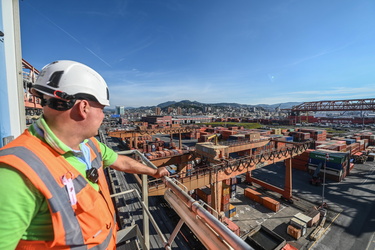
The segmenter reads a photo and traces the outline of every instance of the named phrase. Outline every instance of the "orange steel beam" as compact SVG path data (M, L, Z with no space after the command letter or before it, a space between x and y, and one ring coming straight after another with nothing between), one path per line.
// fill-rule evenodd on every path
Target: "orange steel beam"
M110 131L108 132L108 136L113 137L120 138L123 140L127 138L129 138L129 139L131 143L131 147L137 148L137 138L140 136L148 135L163 134L170 134L172 138L173 133L174 134L179 134L179 143L180 149L182 144L181 141L181 133L187 133L192 132L196 130L196 128L188 127L171 127L171 128L149 129L141 129L129 131Z
M250 157L246 157L233 160L229 160L205 169L197 170L193 170L192 175L187 176L182 172L176 179L184 185L189 191L207 185L211 184L214 179L217 182L231 178L244 173L250 172L258 168L288 159L304 152L307 148L307 143L305 147L301 147L300 150L294 149L286 149L285 153L276 155L271 152L261 155L254 155ZM165 187L164 184L157 184L157 181L151 181L149 187L149 196L163 195L165 191ZM289 197L286 192L291 192L292 188L292 182L291 169L286 172L285 182L286 186L284 190L280 189L279 190L275 189L275 192L279 191L283 195ZM213 173L216 177L212 178Z

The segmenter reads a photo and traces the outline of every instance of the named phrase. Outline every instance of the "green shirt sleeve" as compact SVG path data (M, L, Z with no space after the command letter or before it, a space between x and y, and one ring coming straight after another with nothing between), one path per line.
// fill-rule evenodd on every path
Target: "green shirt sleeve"
M43 223L49 219L49 224L51 219L49 213L47 204L44 198L41 194L22 173L3 164L0 167L0 199L1 203L0 210L0 243L1 249L15 249L20 239L38 240L40 234L44 234L50 237L53 237L53 231L50 225ZM36 224L36 228L30 225L32 224ZM35 233L28 233L30 232L37 232Z
M111 165L117 160L118 154L113 150L104 144L100 142L99 142L101 153L102 151L103 162L103 166L106 167L110 166Z

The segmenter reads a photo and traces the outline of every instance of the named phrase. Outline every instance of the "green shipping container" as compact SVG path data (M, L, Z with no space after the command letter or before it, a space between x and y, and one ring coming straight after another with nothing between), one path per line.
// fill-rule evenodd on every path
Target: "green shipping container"
M329 156L328 161L341 164L344 163L348 156L348 153L344 153L336 152L335 153L323 151L316 150L311 152L310 153L309 157L315 159L319 159L324 161L326 159L326 155L328 152Z

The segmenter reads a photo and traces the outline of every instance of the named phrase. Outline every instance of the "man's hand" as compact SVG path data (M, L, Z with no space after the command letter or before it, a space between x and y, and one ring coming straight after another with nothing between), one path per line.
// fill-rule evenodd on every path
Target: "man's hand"
M155 178L160 178L165 176L169 176L170 174L168 170L164 167L160 167L159 169L158 167L156 174L152 176Z

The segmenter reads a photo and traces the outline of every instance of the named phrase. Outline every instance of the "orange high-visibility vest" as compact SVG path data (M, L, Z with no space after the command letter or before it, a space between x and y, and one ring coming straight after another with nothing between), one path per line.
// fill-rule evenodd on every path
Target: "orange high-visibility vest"
M99 176L98 184L100 188L100 192L96 191L79 172L58 153L47 144L42 141L25 130L25 132L13 141L6 145L0 152L0 162L8 165L23 173L46 198L51 215L54 233L54 237L53 241L34 241L20 240L17 249L46 249L50 248L63 249L115 249L116 239L115 211L110 195L106 179L104 174L100 149L98 142L94 139L90 139L87 143L90 149L92 167L98 168ZM63 176L71 178L73 182L77 200L77 205L71 205L68 193L66 188L62 181Z

